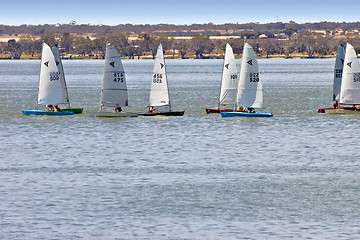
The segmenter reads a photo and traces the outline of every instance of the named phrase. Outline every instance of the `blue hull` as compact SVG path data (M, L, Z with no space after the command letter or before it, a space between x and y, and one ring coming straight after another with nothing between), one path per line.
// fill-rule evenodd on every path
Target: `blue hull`
M38 115L55 116L59 116L70 115L74 115L74 113L72 112L56 112L40 110L22 110L23 115Z
M273 114L271 113L256 113L240 112L220 112L222 118L223 117L273 117Z

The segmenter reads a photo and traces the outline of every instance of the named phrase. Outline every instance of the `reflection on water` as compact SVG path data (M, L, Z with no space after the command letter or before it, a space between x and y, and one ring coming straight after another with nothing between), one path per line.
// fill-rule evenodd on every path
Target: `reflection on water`
M335 59L304 59L270 60L260 59L259 64L263 81L266 111L275 114L271 119L222 119L217 115L206 115L205 108L217 106L222 66L222 60L167 60L167 67L170 92L173 110L186 110L184 117L168 117L111 119L91 118L85 114L68 117L48 117L22 116L21 109L32 109L35 105L37 93L39 61L0 61L0 68L0 181L0 238L39 239L59 238L64 239L236 239L242 238L259 239L296 238L360 238L358 220L360 213L359 156L357 152L359 135L357 128L360 116L340 116L315 113L318 108L331 105L333 64ZM98 109L103 66L103 60L64 60L64 67L72 107L84 107L87 112ZM123 60L129 91L129 111L144 111L147 107L153 60Z

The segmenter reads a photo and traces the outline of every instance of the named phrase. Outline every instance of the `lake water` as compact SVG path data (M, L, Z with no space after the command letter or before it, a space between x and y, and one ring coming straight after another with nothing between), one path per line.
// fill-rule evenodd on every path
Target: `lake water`
M98 110L103 66L103 60L75 60L63 61L72 107L84 107L86 114L64 117L22 116L21 109L33 109L36 101L40 61L0 61L0 239L360 239L360 165L358 148L360 116L343 116L317 113L318 108L331 106L333 69L334 59L260 59L259 63L264 89L265 111L274 113L274 117L262 119L222 118L218 114L207 115L204 108L217 106L223 60L167 60L169 86L173 109L186 111L184 117L148 117L109 119L88 117L86 112ZM130 111L144 111L148 104L149 91L153 60L123 60L128 86Z

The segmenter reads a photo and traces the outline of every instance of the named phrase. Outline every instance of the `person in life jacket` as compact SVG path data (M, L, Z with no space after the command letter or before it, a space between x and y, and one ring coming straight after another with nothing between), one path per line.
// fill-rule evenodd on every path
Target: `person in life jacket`
M54 109L52 105L47 105L46 109L44 110L49 111L54 111Z
M338 101L335 101L333 105L334 108L338 108L339 104L338 105Z
M122 109L119 105L119 103L116 103L115 107L114 111L115 109L115 112L122 112Z
M57 106L59 105L55 105L54 110L52 111L58 112L62 112L62 110Z
M152 107L151 105L148 110L148 113L153 113L154 109L153 105Z

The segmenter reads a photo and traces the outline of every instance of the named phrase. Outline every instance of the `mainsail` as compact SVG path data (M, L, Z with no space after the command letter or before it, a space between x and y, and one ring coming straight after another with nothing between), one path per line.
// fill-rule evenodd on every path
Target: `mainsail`
M357 55L353 47L350 43L347 43L346 48L342 77L340 96L340 104L360 104L360 65L357 58Z
M340 97L340 93L342 77L343 68L345 53L344 45L342 44L340 44L337 49L335 64L334 71L333 93L333 100L339 101Z
M258 67L258 63L254 52L251 46L247 43L245 43L244 47L241 67L237 95L237 106L245 107L250 108L248 107L255 108L263 108L263 91L262 84Z
M150 98L149 105L152 106L170 106L170 100L169 96L167 78L166 74L164 58L162 45L160 44L157 50L157 52L155 60L153 72L150 93Z
M43 43L41 62L40 71L39 83L38 98L38 105L54 105L64 103L63 92L63 88L62 84L60 80L60 73L56 64L54 55L50 47L45 43Z
M59 75L62 88L62 100L61 104L67 104L70 106L69 98L68 94L67 87L65 79L65 76L61 59L58 46L56 45L55 44L52 48L52 52L55 58L56 66L57 64L58 68L60 75Z
M226 45L224 61L223 65L222 80L220 93L219 104L220 105L235 104L236 102L237 89L238 85L238 80L237 69L234 55L231 46L227 43Z
M128 106L128 100L127 87L125 78L125 74L120 57L115 47L109 43L108 43L106 48L106 52L104 68L103 80L100 103L101 108L104 107L113 107L118 104L122 107Z

